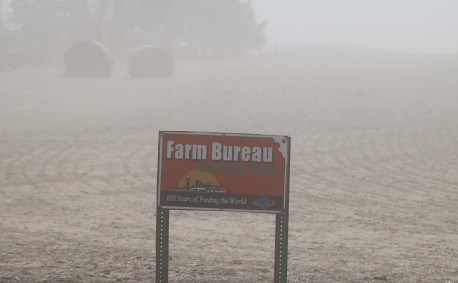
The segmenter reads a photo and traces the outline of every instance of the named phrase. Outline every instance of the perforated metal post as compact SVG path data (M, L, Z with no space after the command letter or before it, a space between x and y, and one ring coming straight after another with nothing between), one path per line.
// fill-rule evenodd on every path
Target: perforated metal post
M284 213L280 213L276 215L276 227L275 250L275 260L274 283L287 283L287 268L288 246L288 213L287 211Z
M285 202L285 208L284 212L276 214L276 225L275 248L275 258L274 283L287 283L287 269L288 247L288 234L289 212L289 174L290 162L288 158L286 165L287 167L286 185ZM285 140L288 144L288 156L290 156L290 137Z
M168 283L168 267L169 231L169 209L163 209L159 206L157 206L156 232L156 283Z

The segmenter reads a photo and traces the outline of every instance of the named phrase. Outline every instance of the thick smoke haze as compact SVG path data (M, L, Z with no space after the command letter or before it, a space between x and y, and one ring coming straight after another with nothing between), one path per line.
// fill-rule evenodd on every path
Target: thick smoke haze
M310 1L296 0L279 1L273 0L253 0L252 3L255 9L258 20L267 20L266 34L268 41L272 44L294 44L343 46L382 49L411 53L458 53L458 1L448 0L400 0L377 0L373 1L357 0L349 0L345 1L333 0Z

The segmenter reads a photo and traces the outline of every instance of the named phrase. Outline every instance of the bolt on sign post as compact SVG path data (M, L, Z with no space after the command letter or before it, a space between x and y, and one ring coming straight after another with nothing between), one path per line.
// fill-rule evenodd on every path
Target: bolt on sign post
M288 223L289 198L290 136L219 133L160 131L159 137L156 237L156 282L168 282L169 210L173 209L188 210L215 210L272 213L276 214L275 260L274 282L286 282L287 271Z

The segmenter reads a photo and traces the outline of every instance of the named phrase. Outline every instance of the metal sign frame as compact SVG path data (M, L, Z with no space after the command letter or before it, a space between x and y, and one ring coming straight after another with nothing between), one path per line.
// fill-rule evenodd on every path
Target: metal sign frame
M164 208L159 205L159 197L161 170L160 166L161 162L162 147L161 139L164 133L183 133L205 135L231 135L255 137L266 137L266 136L243 134L206 133L198 132L167 132L161 131L159 134L159 141L158 176L157 181L158 197L156 219L156 282L164 283L168 282L169 239L169 211L172 209L183 209L181 208ZM287 283L287 281L288 236L289 212L289 183L290 161L290 152L291 138L287 136L282 136L285 140L287 148L287 157L285 161L284 204L282 211L274 212L276 214L275 247L274 282L277 283ZM264 212L261 210L259 211L245 210L251 212ZM224 210L222 209L209 209L212 210ZM202 208L198 210L207 210Z

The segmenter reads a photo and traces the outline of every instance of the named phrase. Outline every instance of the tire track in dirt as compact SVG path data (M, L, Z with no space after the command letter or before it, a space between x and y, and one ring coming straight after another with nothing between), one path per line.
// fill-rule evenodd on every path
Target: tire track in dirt
M449 150L440 134L439 130L442 124L438 126L437 122L433 124L431 123L423 123L423 128L419 130L423 143L420 145L417 138L415 140L415 144L417 148L424 156L429 163L427 168L425 168L425 177L433 183L437 188L442 187L441 189L447 189L443 186L448 182L446 176L441 172L448 171L450 164L450 155L454 154ZM418 132L413 134L418 136Z
M453 131L450 129L458 129L458 123L451 124L453 125L446 124L445 128L446 127L445 131L449 141L450 141L451 145L451 150L453 158L450 163L452 163L450 165L452 170L448 171L452 174L454 173L454 179L456 184L458 185L458 151L456 150L458 147L458 131Z
M41 188L40 184L42 183L42 176L40 176L41 168L43 166L36 164L41 162L37 160L46 160L50 157L46 157L49 153L49 147L44 147L41 145L36 148L36 149L31 151L24 159L23 163L21 165L21 173L23 178L26 182L37 190Z
M138 182L148 187L152 187L156 184L153 184L152 176L153 172L151 171L145 170L145 168L148 168L147 162L146 164L141 160L142 156L146 159L153 159L152 154L154 150L144 150L149 148L151 149L155 147L151 144L145 143L140 143L133 149L123 163L124 170L126 175L131 177ZM147 177L151 174L150 178Z
M132 188L136 186L134 181L125 169L126 169L125 164L131 153L130 145L131 141L130 137L126 136L127 137L118 138L116 139L112 137L108 140L106 148L107 150L105 154L98 156L98 160L100 161L100 168L103 168L102 172L106 172L107 176L104 178L110 187L113 192L120 191L124 191L129 190L126 188Z
M111 159L114 161L107 161L108 166L114 162L119 163L119 168L111 173L114 175L119 175L124 183L125 184L120 186L131 188L133 189L140 186L144 186L152 188L154 186L152 178L152 171L147 171L150 170L147 164L144 168L140 166L145 164L136 156L145 156L143 157L153 159L153 149L156 148L155 142L152 141L150 137L141 136L134 138L130 137L123 141L118 145L116 146L118 154Z
M376 136L370 141L374 142L370 148L374 151L369 153L373 156L368 159L368 154L362 151L363 145L362 138L367 134L367 130L370 128L369 123L373 124L377 117L370 112L376 113L382 105L383 113L390 113L391 109L383 104L379 97L374 94L366 94L372 103L368 105L360 101L358 106L347 110L347 112L354 114L343 121L338 135L342 136L340 146L332 150L334 160L338 162L340 168L346 168L340 170L341 174L339 182L343 185L338 189L347 192L346 197L357 205L363 199L368 197L361 194L361 188L354 185L362 182L363 177L369 177L373 180L379 180L381 173L378 166L373 170L373 163L379 163L384 157L379 154L380 150L380 145L376 145ZM371 197L379 201L386 202L389 196L381 190L371 190ZM351 138L354 134L362 129L362 133L359 138ZM354 156L359 153L361 160L355 160ZM353 144L353 148L348 147L348 143ZM380 132L378 127L375 136ZM345 156L339 158L339 154ZM372 106L377 105L378 109Z
M434 168L444 168L449 165L443 162L448 158L444 158L444 156L440 157L437 153L443 154L445 147L443 142L440 141L440 136L437 132L438 127L435 126L431 123L422 119L419 119L408 128L409 132L404 132L404 137L401 137L401 130L398 134L397 144L403 154L409 162L408 166L404 166L403 171L399 171L410 174L417 182L418 187L417 190L426 192L429 191L428 187L445 186L444 179L437 183L432 176ZM407 147L413 148L408 151ZM414 170L411 168L417 168Z
M157 165L158 155L157 157L158 147L157 142L150 144L144 144L145 152L141 155L139 151L140 158L138 164L141 168L138 172L143 172L143 176L145 176L147 185L150 185L152 190L156 191L157 181ZM158 137L155 134L153 140L157 141Z
M393 188L389 190L397 195L396 200L402 200L402 204L405 208L402 212L407 215L414 218L409 221L414 223L417 221L426 221L411 215L411 211L415 211L414 207L420 205L425 205L430 206L439 201L446 207L451 208L452 203L442 196L441 199L433 198L435 188L445 185L442 181L438 183L432 179L428 173L428 166L430 166L434 159L429 156L425 155L424 150L432 145L432 141L427 135L429 127L424 124L423 120L413 116L406 120L404 119L397 123L397 129L390 128L391 134L386 135L386 147L389 151L389 156L392 156L393 160L384 164L388 174L391 180L391 184L387 183ZM420 147L419 143L420 139L423 143Z
M411 131L414 124L405 119L404 109L403 111L402 105L398 106L393 105L391 113L397 113L396 118L394 121L388 123L385 128L387 133L384 139L384 144L381 149L386 150L386 156L382 156L379 150L374 147L374 151L380 160L396 160L396 162L390 162L386 168L390 173L389 175L399 179L399 175L404 175L406 170L413 167L409 165L419 162L412 155L417 153L407 149L404 143L412 143L410 134L405 134ZM389 105L388 100L384 104ZM410 171L407 173L416 174Z
M305 88L299 88L292 83L288 92L292 97L291 101L287 99L289 103L286 107L285 111L292 117L295 122L289 123L291 125L285 129L289 132L292 138L291 159L291 177L294 183L298 183L298 189L294 192L299 195L308 194L313 190L311 184L321 181L319 177L315 176L310 170L311 166L310 160L307 156L306 149L310 143L317 131L317 127L314 125L317 117L317 110L320 109L317 90L309 86ZM283 95L284 98L288 97L287 95ZM292 190L296 189L293 186Z
M83 174L71 173L69 172L63 173L63 168L67 166L71 166L71 157L80 154L79 148L83 147L87 144L91 144L94 140L85 142L79 141L76 147L66 139L51 142L37 138L35 142L36 146L35 149L29 151L21 160L20 164L18 164L24 184L30 185L32 189L28 189L23 194L29 204L27 210L34 209L37 217L40 215L46 215L53 210L58 211L78 208L64 204L69 200L80 199L84 193L91 190L85 189L93 187L92 182L86 181ZM53 216L47 219L50 221L58 216ZM81 187L82 183L86 187ZM42 221L37 221L36 225Z
M69 152L65 155L58 161L57 170L58 175L60 179L64 179L68 178L78 181L81 176L76 175L74 169L74 162L72 162L72 158L80 152L82 147L87 146L97 141L98 140L94 137L91 138L88 134L79 134L73 141L73 146Z
M322 174L318 177L314 177L315 182L330 186L339 191L340 194L345 195L352 193L348 188L354 181L360 179L360 173L353 170L359 167L360 163L367 162L363 159L365 155L359 150L355 150L354 146L350 148L348 144L356 142L354 140L360 130L362 138L367 130L365 126L361 124L354 124L355 120L350 113L360 111L361 106L361 102L353 97L349 98L340 93L339 103L335 103L336 107L328 112L335 113L342 117L339 121L338 126L322 130L325 134L315 134L312 144L312 155L315 161L314 164L309 162L311 168L318 168L314 170L315 175L319 171L327 170L331 169L333 174ZM336 105L347 105L341 101L352 99L350 108L341 109ZM311 160L305 154L303 149L302 154L302 160ZM325 156L328 155L328 160L323 160L321 156ZM355 155L359 154L359 160ZM336 184L340 187L336 189ZM353 154L348 153L351 150ZM361 137L359 143L361 143Z
M13 207L14 210L23 209L17 219L29 215L30 219L37 217L48 215L51 210L47 210L52 207L54 208L58 205L50 198L46 197L49 185L59 181L60 180L49 180L43 175L42 166L46 162L52 159L60 149L59 148L55 149L51 148L47 142L44 146L44 141L41 134L35 138L27 141L34 144L33 148L24 155L16 166L12 167L12 171L17 173L21 178L20 182L25 186L18 186L18 183L13 186L21 188L19 192L16 192L8 197L11 201L16 202L17 205ZM56 147L55 140L51 144ZM27 202L27 206L23 205Z
M419 196L425 183L431 182L424 173L422 168L426 161L419 150L414 146L417 139L414 134L416 126L418 122L411 121L411 119L406 119L402 109L398 109L399 116L401 119L390 127L390 133L385 139L386 149L391 159L390 163L385 163L391 179L387 185L393 188L403 200L403 205L414 205L424 198Z
M458 160L458 153L456 149L458 148L458 144L455 138L451 133L450 128L450 124L444 121L443 120L441 124L437 119L432 127L436 129L436 135L440 145L441 143L441 148L445 150L443 159L441 158L433 152L431 154L439 160L437 161L442 163L443 169L444 174L442 176L445 180L449 181L449 177L448 179L447 176L449 172L458 172L457 162ZM458 185L458 179L454 180L456 181Z
M305 130L309 129L309 134L305 136L305 138L301 144L301 153L300 155L304 165L302 174L306 174L311 181L316 182L323 182L322 176L316 175L316 170L327 166L321 159L317 153L318 149L317 148L319 144L322 144L321 140L323 135L320 133L326 129L322 129L325 125L318 120L321 112L324 107L326 101L315 99L320 96L317 94L321 92L317 89L315 89L310 93L313 93L312 97L314 98L314 111L310 118L305 121L306 128L301 128L301 130ZM312 162L312 158L308 158L305 149L310 145L312 149L312 156L315 162Z
M5 183L2 185L11 185L15 186L23 184L27 184L29 183L24 177L23 173L23 169L19 169L18 167L23 168L23 160L26 158L39 148L39 147L40 146L36 145L32 147L27 149L24 153L18 156L13 157L6 165L4 171L4 179ZM12 176L20 176L23 178L15 178Z
M113 177L117 177L117 175L108 173L105 169L100 158L102 156L107 156L112 153L110 148L107 144L110 140L114 140L112 136L104 134L105 135L98 135L91 140L86 142L79 146L79 150L74 155L78 159L70 161L73 162L73 173L74 179L79 181L89 187L94 189L94 193L102 193L108 188L112 188L113 184L111 180Z
M312 174L308 174L307 165L303 166L306 173L312 182L324 184L329 187L333 187L333 194L339 189L334 185L338 184L343 197L348 198L355 193L351 188L353 183L360 181L362 176L366 174L372 179L381 181L380 185L405 184L407 175L417 180L413 184L429 183L431 185L435 185L429 176L423 174L421 170L413 169L420 162L429 162L434 159L421 154L419 149L412 149L409 145L413 145L416 140L411 140L413 135L412 128L404 118L390 122L385 126L376 126L371 132L372 137L368 136L367 128L361 125L362 131L359 135L357 125L355 130L348 126L359 117L344 116L343 120L339 121L340 128L332 129L332 135L320 135L303 139L301 153L302 164L310 164L308 169L316 167L317 163L321 169L332 169L332 174L321 173L320 169L314 169ZM309 160L305 148L312 138L312 147L313 165ZM396 107L392 106L388 108L383 112L393 112L403 113L407 111L401 106ZM374 109L380 111L380 106L389 105L389 101L382 98ZM376 193L387 200L391 198L388 193ZM365 139L369 139L371 146L368 152ZM343 109L350 112L359 110L351 107ZM327 159L323 159L324 153L329 155ZM379 143L380 139L385 139L385 143ZM426 134L426 129L423 129L422 133ZM405 117L402 113L398 118ZM433 141L426 140L430 145ZM350 168L342 170L337 168ZM441 161L436 158L437 163ZM351 168L358 169L357 172Z

